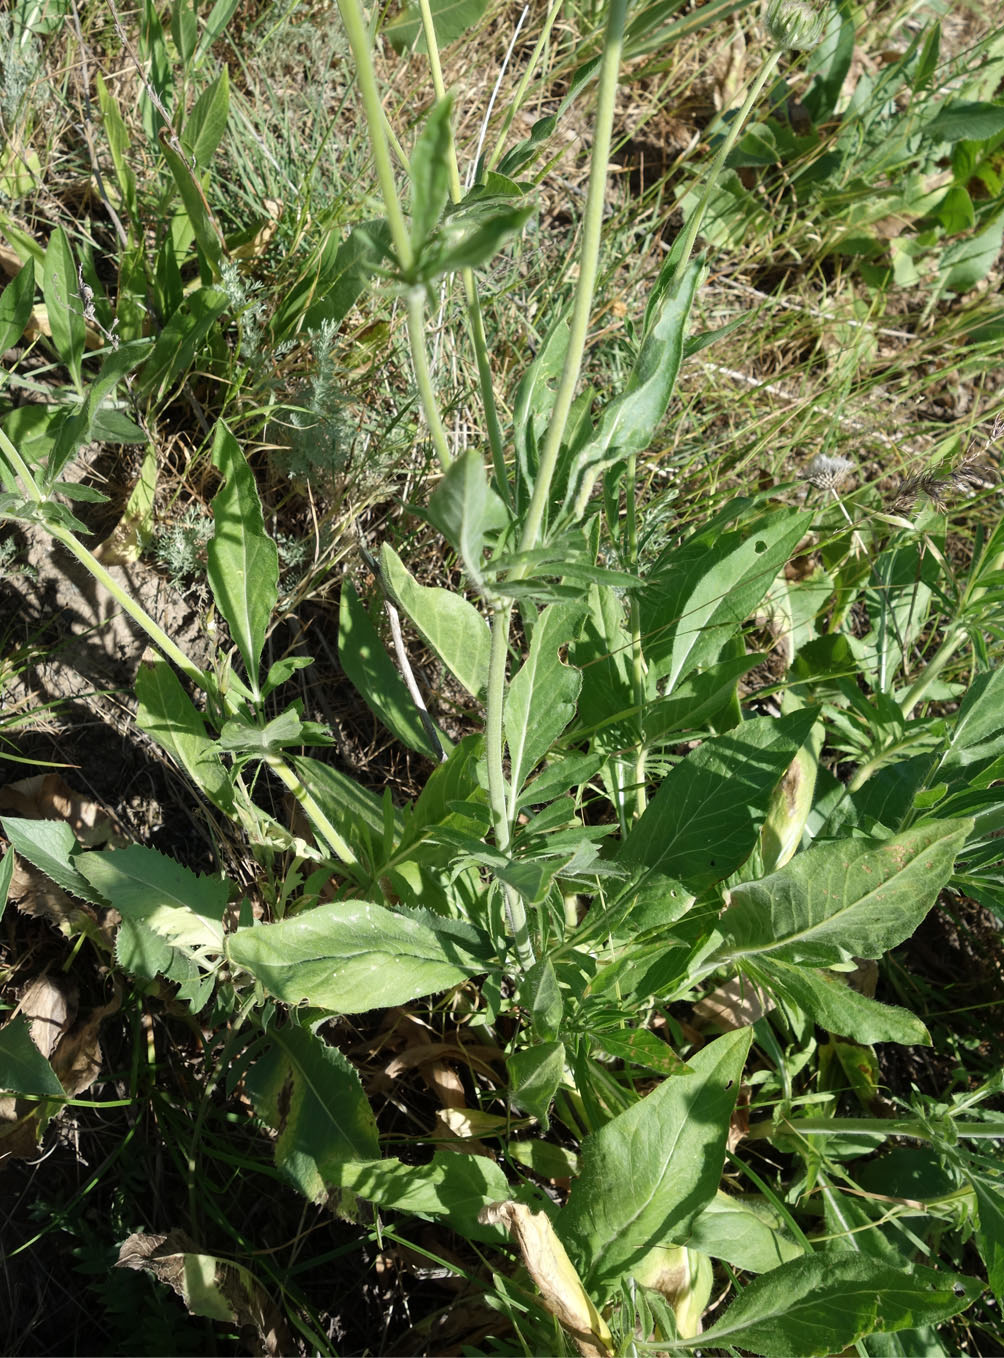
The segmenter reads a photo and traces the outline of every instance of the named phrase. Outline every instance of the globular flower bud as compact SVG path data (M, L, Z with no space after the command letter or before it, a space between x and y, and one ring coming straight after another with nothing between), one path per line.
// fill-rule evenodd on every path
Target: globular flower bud
M823 5L817 0L769 0L764 9L764 26L769 37L777 49L784 51L806 49L815 46L821 38L824 24Z

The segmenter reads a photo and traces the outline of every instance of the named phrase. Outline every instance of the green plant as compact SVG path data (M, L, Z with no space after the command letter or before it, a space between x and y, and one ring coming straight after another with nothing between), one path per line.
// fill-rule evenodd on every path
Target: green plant
M511 453L495 393L476 269L521 232L532 212L520 167L538 152L533 133L462 191L433 13L419 11L437 97L407 156L409 211L402 204L366 27L355 0L340 5L357 72L386 216L322 247L314 282L375 278L403 302L418 399L438 468L413 500L465 577L463 591L422 584L388 540L370 565L395 633L396 664L352 583L342 583L338 644L342 667L391 734L431 763L422 792L404 807L303 751L332 737L280 694L306 657L262 660L279 602L279 562L252 467L224 419L212 429L212 460L220 479L206 551L208 584L231 641L200 667L80 542L84 527L56 496L75 493L62 473L145 342L124 332L93 381L84 381L82 329L70 310L57 346L80 400L33 458L0 431L5 515L41 526L103 585L160 652L139 671L137 720L240 836L263 878L258 896L221 871L202 876L147 846L86 850L66 823L3 817L11 848L88 906L68 926L137 986L172 983L172 1000L214 1033L212 1072L190 1135L198 1143L215 1090L241 1090L274 1138L275 1165L308 1200L429 1219L491 1254L494 1298L526 1351L605 1354L733 1346L754 1353L830 1352L858 1343L903 1354L934 1343L932 1328L972 1306L984 1288L958 1244L971 1234L995 1293L1003 1292L1000 1169L979 1147L1002 1136L999 1078L939 1101L921 1099L880 1116L875 1044L923 1045L931 1040L921 1019L847 984L858 959L878 959L912 935L943 890L964 890L999 909L1004 683L998 667L1001 530L981 541L963 577L947 570L942 520L889 513L872 491L812 505L790 484L732 496L712 513L667 527L639 496L639 461L668 410L681 365L714 337L687 335L706 260L692 257L745 119L779 66L780 49L767 56L652 287L625 385L603 405L581 382L598 273L626 4L611 0L596 81L592 157L572 304L557 312L512 396ZM354 1064L331 1037L334 1020L428 1001L504 1058L436 1135L390 1145ZM144 387L161 402L183 376L171 354L213 350L223 262L198 179L176 149L169 160L201 272ZM485 447L454 455L440 410L425 324L431 292L459 278L482 400ZM189 1307L245 1324L261 1279L179 1237ZM17 1016L0 1029L0 1083L26 1101L40 1127L67 1101L56 1075ZM436 726L407 663L403 616L478 716L454 741ZM872 1150L907 1138L924 1148L927 1191L881 1205L855 1188ZM274 335L326 334L339 308L306 288L271 314ZM700 1046L681 1031L673 1005L716 995L725 1031ZM745 688L764 629L784 645L774 696ZM12 335L23 329L35 286L30 262L0 300ZM790 1161L786 1189L771 1183L747 1151L763 1143ZM265 806L272 777L300 804L311 834ZM701 1334L717 1270L736 1290L728 1310ZM57 237L44 258L48 282L69 277L68 249ZM199 28L174 10L177 48L196 57ZM92 924L94 910L122 917L113 942ZM827 492L846 468L832 461L812 474Z

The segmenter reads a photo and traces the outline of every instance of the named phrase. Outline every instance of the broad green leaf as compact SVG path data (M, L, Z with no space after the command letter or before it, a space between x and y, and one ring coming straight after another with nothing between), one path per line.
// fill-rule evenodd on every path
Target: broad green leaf
M760 955L788 962L827 967L854 957L876 958L911 935L925 917L948 878L973 822L953 820L917 825L885 841L851 838L812 845L776 872L756 882L742 883L731 890L731 904L717 924L726 941L720 950L723 960Z
M252 1063L244 1079L257 1114L276 1132L274 1151L276 1165L286 1173L305 1197L314 1202L323 1202L331 1186L338 1181L338 1167L346 1160L369 1160L379 1155L376 1124L356 1069L338 1049L302 1027L270 1027L265 1039L265 1052Z
M181 139L186 148L192 155L199 170L207 170L226 128L229 109L229 82L228 71L225 65L215 80L203 91L188 114Z
M501 1168L493 1161L482 1156L436 1151L428 1165L411 1165L394 1158L367 1161L347 1161L334 1170L337 1185L383 1208L410 1213L433 1221L442 1220L465 1238L499 1243L501 1237L498 1228L479 1223L478 1215L486 1206L511 1198L511 1189Z
M982 141L988 140L1004 130L1004 103L976 102L950 98L945 101L934 116L920 130L933 140L951 142L966 140Z
M475 25L487 9L488 0L431 0L430 7L437 44L440 48L449 45ZM414 47L421 52L427 50L420 12L417 6L409 5L394 20L382 26L382 34L398 52Z
M650 302L645 337L623 391L608 404L600 416L594 435L575 456L569 478L569 500L574 495L573 518L580 519L599 476L614 463L648 447L668 405L682 361L686 330L694 297L704 266L698 261L691 262L679 277L675 261L667 261L653 291L655 303Z
M46 821L6 816L0 820L11 846L18 855L26 859L64 890L92 904L105 905L109 904L78 870L76 864L79 847L72 830L65 821Z
M216 224L210 213L202 183L183 155L174 148L168 135L162 130L160 136L161 149L175 182L196 241L214 276L219 277L222 248L222 241ZM209 278L203 269L203 281L208 282Z
M988 672L977 675L968 689L957 713L948 747L935 774L929 779L930 783L945 781L951 783L963 778L970 782L997 758L1004 754L1004 667L998 667Z
M387 588L401 609L454 676L474 698L480 697L487 684L491 639L489 624L475 607L459 594L451 590L419 585L390 545L385 543L381 550L381 568Z
M229 815L235 814L234 791L215 744L206 731L204 720L192 703L169 664L158 658L141 663L136 677L137 725L166 750L189 775L195 784L211 802Z
M173 387L187 375L206 336L219 317L230 306L226 294L213 288L200 288L185 299L161 331L141 375L140 386L143 394L149 396L154 404L160 404Z
M267 628L278 594L278 556L275 542L265 534L261 504L251 469L226 423L218 421L214 435L213 462L225 480L213 501L214 535L208 546L208 576L218 608L228 623L246 666L248 682L254 694L258 695L258 671Z
M435 931L417 918L362 901L331 902L275 924L240 929L229 937L227 950L232 961L255 976L273 996L288 1004L310 1003L338 1013L359 1013L406 1003L412 999L450 988L485 970L485 964L461 950L449 936Z
M314 737L314 723L303 723L296 706L291 706L263 725L249 721L240 716L230 719L224 723L220 733L219 746L222 750L243 755L263 757L289 747L309 744L326 743Z
M387 729L408 747L433 758L438 754L423 724L416 706L398 670L386 650L351 582L347 578L342 581L339 615L338 654L343 670L367 704Z
M843 1351L868 1334L893 1332L943 1320L967 1308L984 1288L979 1280L958 1274L916 1266L906 1273L873 1259L845 1252L830 1251L792 1260L752 1281L719 1321L701 1335L701 1348L738 1348L766 1358L813 1358ZM668 1344L669 1351L681 1345Z
M438 765L429 778L414 805L406 812L396 858L421 841L427 831L445 825L453 825L461 829L479 825L482 808L487 804L487 796L481 785L484 740L481 734L472 734L463 738L450 753L446 761Z
M481 581L482 555L486 538L506 526L507 516L503 503L489 485L480 456L474 448L456 458L427 505L428 517L460 554L472 582L478 587Z
M31 315L34 297L35 278L34 263L30 257L7 285L0 296L0 354L10 348L20 340Z
M317 801L327 818L352 848L357 858L367 858L373 841L378 844L382 841L385 827L383 803L375 794L345 774L329 765L308 756L297 756L290 759L291 765L310 796ZM403 819L400 812L393 812L390 831L396 841L403 832Z
M754 718L725 733L705 740L670 771L640 819L631 829L619 854L620 861L644 865L678 880L696 893L731 875L748 858L756 844L773 790L804 742L817 716L813 709L804 709L776 718Z
M447 95L433 106L417 139L412 155L409 170L411 185L411 241L414 254L418 255L438 223L449 196L449 151L452 137L451 118L453 103L452 96Z
M943 252L939 264L939 285L942 290L956 294L962 294L972 289L988 275L999 255L1004 234L1004 213L999 213L988 221L976 235L949 245Z
M509 239L518 234L536 210L536 203L532 200L514 204L510 197L488 196L473 198L470 196L447 213L423 261L422 276L426 281L466 268L477 268L489 261Z
M755 1273L765 1273L792 1259L803 1256L803 1249L786 1230L782 1221L762 1198L739 1198L719 1190L695 1220L686 1245L729 1263L734 1267Z
M1004 1192L1000 1183L974 1174L972 1181L978 1208L978 1224L976 1232L976 1241L987 1270L988 1281L999 1305L1004 1301Z
M894 1042L906 1045L931 1046L930 1035L921 1020L904 1008L880 1003L856 991L838 974L807 967L800 967L772 958L759 962L757 975L775 995L789 999L818 1024L834 1035L852 1036L861 1043Z
M644 650L653 676L664 681L664 691L672 697L674 687L694 669L716 663L724 643L733 636L761 602L811 522L811 515L802 511L779 511L749 527L694 539L661 557L640 597L640 616Z
M171 858L147 846L134 844L118 851L82 853L76 861L81 873L124 918L143 923L173 945L220 952L223 944L223 917L227 903L227 884L223 880L198 875Z
M86 329L75 263L66 234L62 227L56 227L51 234L45 254L43 278L43 292L53 345L61 361L65 364L78 391L82 389L82 359L85 345Z
M18 1014L0 1029L0 1089L6 1093L23 1095L64 1097L63 1086L50 1065L32 1039L28 1023L23 1014Z
M565 1047L561 1041L546 1041L519 1048L508 1057L506 1063L509 1074L511 1097L515 1105L538 1120L545 1133L549 1127L548 1110L565 1072Z
M511 784L517 793L573 717L581 682L579 671L563 663L559 654L572 638L582 617L583 607L579 604L550 604L539 616L534 626L528 656L510 683L506 696L503 715L505 738L509 753Z
M582 1146L583 1168L554 1224L560 1236L582 1265L583 1281L597 1301L610 1294L653 1247L686 1240L698 1215L718 1191L724 1160L725 1142L752 1033L746 1029L724 1035L689 1059L690 1072L666 1080L651 1093L587 1137Z
M47 484L52 485L80 446L94 436L102 413L102 405L128 373L138 366L150 352L149 341L142 339L123 344L107 352L99 372L88 384L86 399L78 410L65 421L49 454L46 471ZM137 430L141 442L146 436Z

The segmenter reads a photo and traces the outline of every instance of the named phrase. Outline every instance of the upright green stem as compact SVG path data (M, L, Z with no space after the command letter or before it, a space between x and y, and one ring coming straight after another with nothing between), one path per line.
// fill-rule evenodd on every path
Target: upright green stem
M598 270L613 122L627 0L610 0L599 81L591 165L579 256L579 274L570 326L568 348L540 458L533 493L522 532L520 550L528 551L537 545L550 495L551 484L579 378L588 331Z
M429 366L425 343L424 311L425 307L425 287L420 283L409 288L407 299L407 313L409 340L416 383L440 468L445 472L450 466L452 459L446 434L442 422Z
M627 0L611 0L599 87L590 176L580 250L580 265L568 349L541 457L533 495L521 537L520 550L528 550L537 545L550 495L550 487L581 367L598 270L607 172ZM504 853L509 851L517 788L507 790L503 762L504 735L503 722L509 635L512 605L508 603L494 612L486 708L486 756L490 804L497 847ZM520 963L524 970L533 958L524 905L517 893L503 884L506 907ZM522 577L518 568L512 578Z
M102 564L64 527L49 524L46 528L54 538L59 541L81 562L96 580L100 582L122 608L147 634L164 655L174 663L192 682L205 691L211 687L211 681L171 639L166 633L129 595L114 579Z
M339 9L352 50L369 133L371 147L394 249L405 278L412 277L415 263L415 252L398 194L388 142L382 104L380 100L367 29L358 0L339 0ZM445 471L452 461L431 378L425 346L424 313L424 287L416 285L409 288L407 299L407 328L414 372L423 410L440 466Z
M629 618L632 654L632 680L634 699L637 711L638 741L636 750L634 775L636 816L640 818L647 806L645 729L644 725L646 692L645 667L641 633L640 601L636 590L631 596ZM636 455L632 454L628 460L625 482L626 506L626 538L628 570L636 571L638 566L637 536L636 493L637 468Z
M503 440L476 281L473 269L466 267L461 272L472 342L478 370L479 382L496 479L500 492L508 493ZM437 101L442 100L446 95L436 35L429 0L420 0L419 6ZM455 204L460 202L463 194L453 132L451 126L447 154L451 201Z
M697 208L691 215L687 222L681 246L681 253L677 263L677 277L681 276L690 258L701 226L726 159L733 148L746 121L761 92L775 70L782 55L782 51L774 50L767 59L750 88L738 115L733 119L708 172L705 189Z
M340 12L356 65L356 72L369 132L370 143L394 249L403 270L408 273L415 263L410 235L400 203L384 125L384 116L370 50L369 37L359 0L338 0Z

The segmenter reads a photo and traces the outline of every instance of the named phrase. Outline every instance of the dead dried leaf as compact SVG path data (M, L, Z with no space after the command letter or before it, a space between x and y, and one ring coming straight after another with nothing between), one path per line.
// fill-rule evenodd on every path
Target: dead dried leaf
M502 1224L519 1247L525 1264L548 1311L555 1316L572 1337L583 1358L608 1358L613 1352L613 1343L609 1328L587 1293L548 1217L542 1213L534 1213L525 1205L510 1201L490 1205L478 1214L482 1224Z
M100 1074L102 1063L99 1035L101 1023L121 1007L121 993L118 987L110 1003L95 1009L80 1023L63 1037L53 1055L51 1063L68 1096L78 1095L91 1086Z
M712 1025L726 1032L751 1025L775 1007L772 998L762 989L756 986L745 977L739 976L731 979L704 997L693 1008L693 1020L701 1026Z
M126 841L122 826L97 803L72 789L59 774L51 773L16 781L0 788L0 811L9 811L22 818L64 820L70 825L79 841L91 849L117 840Z
M76 1014L77 1006L76 988L70 983L58 981L47 975L43 975L30 982L22 994L17 1008L28 1022L30 1034L35 1045L46 1058L50 1058L60 1040L69 1028Z
M130 1235L122 1245L116 1267L146 1271L176 1292L190 1313L240 1326L254 1353L271 1356L294 1351L294 1345L278 1309L246 1267L202 1252L186 1233L176 1229L165 1235Z

